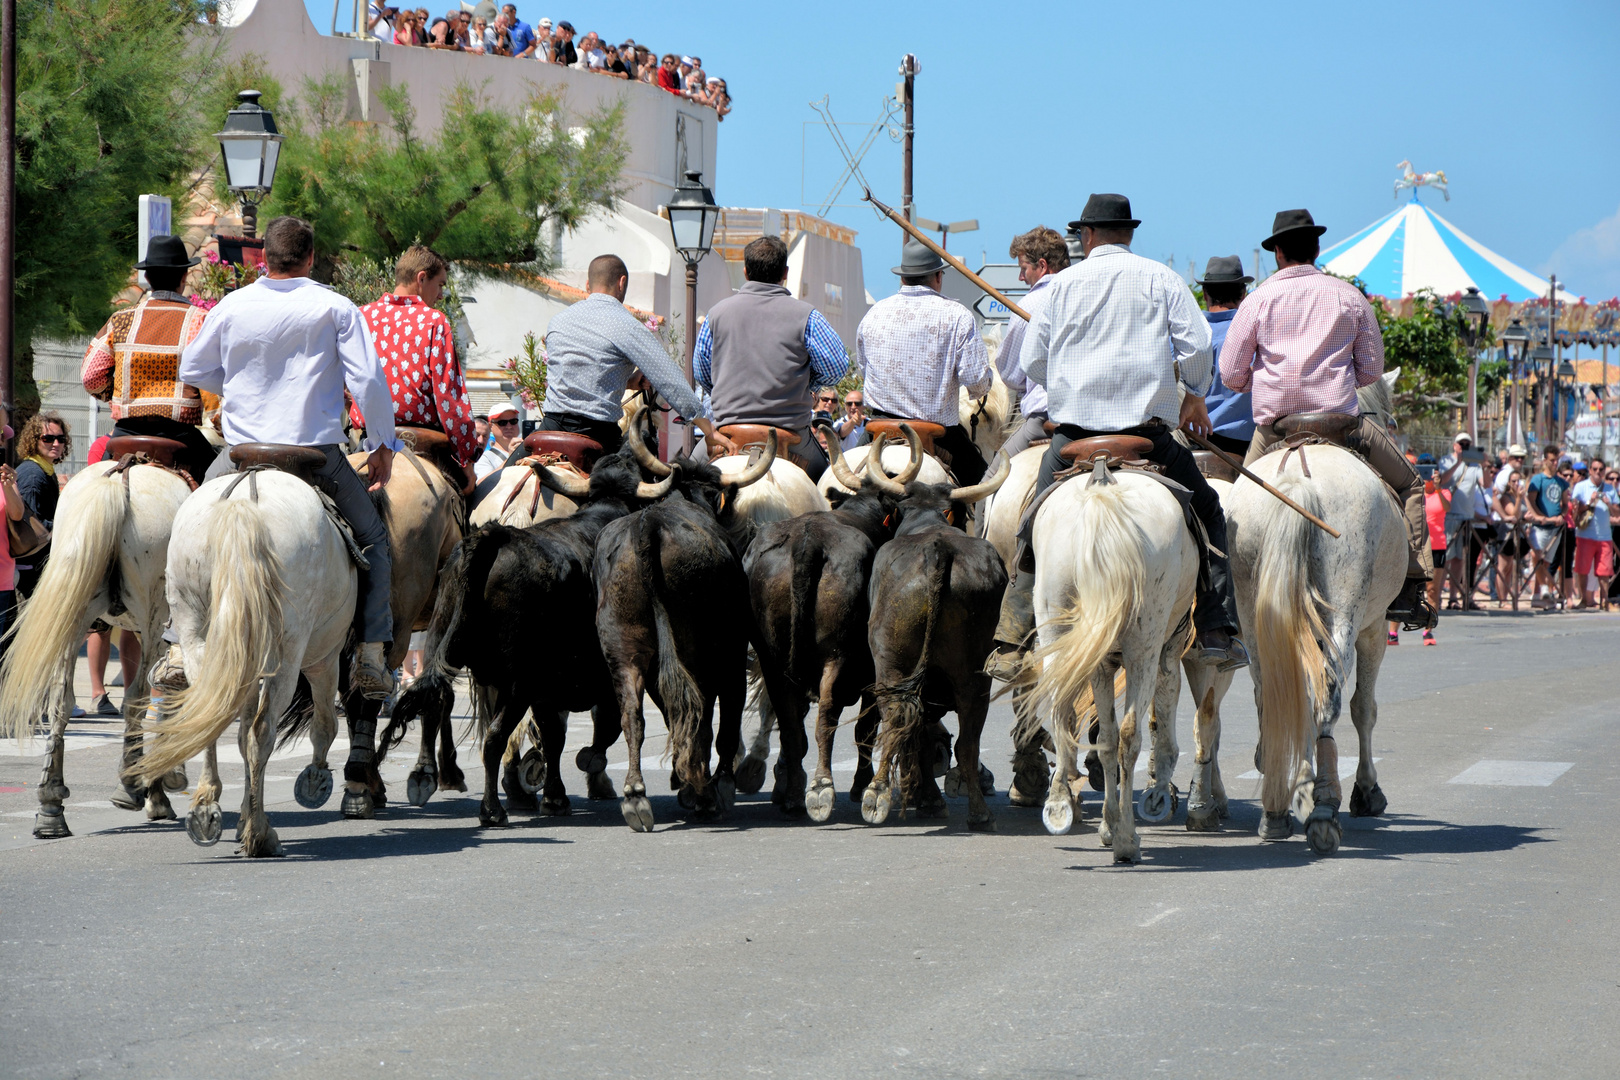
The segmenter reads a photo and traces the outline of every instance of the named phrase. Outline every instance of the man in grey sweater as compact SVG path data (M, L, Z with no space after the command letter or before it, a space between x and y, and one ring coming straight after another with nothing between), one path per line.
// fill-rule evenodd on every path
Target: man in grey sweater
M697 383L711 392L711 412L718 427L739 423L768 425L799 433L797 444L779 449L796 457L813 481L827 468L827 457L810 430L812 391L817 386L833 386L845 375L849 361L847 350L826 319L808 303L793 297L783 285L788 273L788 246L776 236L764 236L749 243L744 250L745 283L736 293L713 306L695 344L694 375Z

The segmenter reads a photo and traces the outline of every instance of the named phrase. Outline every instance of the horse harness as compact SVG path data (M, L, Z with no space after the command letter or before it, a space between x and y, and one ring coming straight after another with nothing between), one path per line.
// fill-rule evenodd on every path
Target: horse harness
M331 524L336 528L352 560L360 570L370 571L370 563L355 539L352 529L335 502L315 481L314 471L326 463L325 453L309 447L263 443L244 443L230 448L230 458L237 466L236 472L219 497L219 501L228 501L245 479L251 501L258 502L257 474L267 471L283 472L304 481L316 495Z

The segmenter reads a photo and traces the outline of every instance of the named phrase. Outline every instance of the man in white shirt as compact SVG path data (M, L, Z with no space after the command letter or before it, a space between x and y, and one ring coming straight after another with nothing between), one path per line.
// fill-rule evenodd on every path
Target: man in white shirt
M383 369L355 304L308 277L314 262L313 227L298 218L279 217L265 229L266 276L230 294L212 310L195 340L181 354L180 379L222 397L220 419L227 446L256 442L319 448L327 462L314 474L314 483L335 501L368 558L371 569L360 571L361 644L354 666L353 685L369 698L386 698L394 685L384 659L394 629L390 606L391 558L388 532L368 494L386 485L399 441L394 433L393 406ZM341 450L345 386L370 422L365 443L370 455L363 481ZM209 480L233 469L228 452L220 454L208 471Z
M940 294L946 262L917 240L907 240L901 266L893 268L903 284L899 292L874 304L858 326L855 361L863 376L866 405L871 418L926 421L944 426L946 431L933 445L948 454L952 471L961 485L980 483L988 466L960 422L959 387L965 387L971 397L983 396L993 383L987 353L970 312L963 305Z
M1584 466L1588 475L1573 486L1570 498L1575 507L1576 531L1574 569L1576 591L1580 595L1579 609L1605 606L1609 581L1613 574L1613 548L1611 529L1611 515L1618 510L1616 487L1606 480L1605 464L1601 458L1593 455ZM1588 592L1588 582L1593 590Z
M1012 391L1020 395L1020 410L1024 418L1022 426L1007 439L1002 450L1010 458L1045 437L1044 425L1048 418L1048 399L1045 387L1029 378L1018 364L1029 323L1015 316L1011 317L995 360L996 369ZM1052 276L1071 265L1064 237L1046 226L1038 226L1013 240L1008 253L1017 258L1020 279L1030 290L1018 302L1033 320L1046 308Z
M1476 525L1485 525L1484 519L1476 520L1484 482L1481 466L1482 455L1473 453L1472 439L1468 432L1459 432L1454 440L1452 453L1441 459L1436 485L1451 492L1444 522L1446 542L1446 568L1454 599L1458 597L1463 610L1479 610L1472 594L1474 556L1478 553L1474 532Z

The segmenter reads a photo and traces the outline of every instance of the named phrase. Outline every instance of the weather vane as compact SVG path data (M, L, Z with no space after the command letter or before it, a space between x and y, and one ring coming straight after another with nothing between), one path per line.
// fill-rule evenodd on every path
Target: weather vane
M1396 165L1403 175L1394 182L1394 194L1396 198L1403 189L1416 189L1423 186L1433 187L1441 191L1447 201L1449 201L1449 193L1446 175L1442 169L1431 172L1419 173L1414 171L1410 161L1404 160Z

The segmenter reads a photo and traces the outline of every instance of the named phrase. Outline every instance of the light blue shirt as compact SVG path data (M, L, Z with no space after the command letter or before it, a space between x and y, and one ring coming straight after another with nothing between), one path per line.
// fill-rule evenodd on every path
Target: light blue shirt
M1219 378L1214 378L1205 403L1213 431L1225 437L1241 440L1250 440L1255 431L1250 393L1230 390ZM1220 350L1237 309L1206 313L1205 317L1211 332L1213 362L1218 371Z
M1606 500L1613 501L1616 497L1615 486L1604 482L1600 487L1589 479L1584 479L1575 484L1569 496L1574 500L1595 509L1590 523L1587 527L1577 530L1577 537L1595 540L1609 541L1613 538L1610 529L1610 514Z

